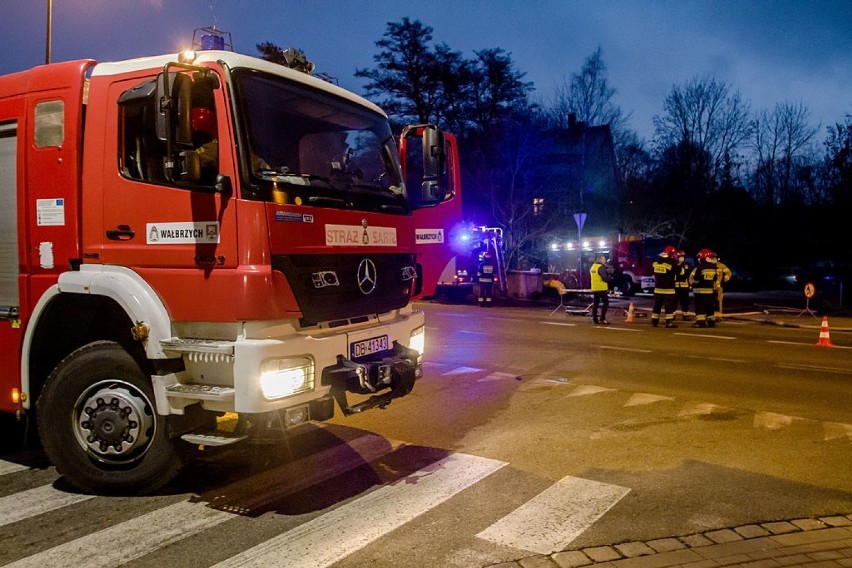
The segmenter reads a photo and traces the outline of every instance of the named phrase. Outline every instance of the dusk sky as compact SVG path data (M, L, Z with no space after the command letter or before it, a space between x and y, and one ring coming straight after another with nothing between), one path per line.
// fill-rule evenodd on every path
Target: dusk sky
M104 61L173 52L190 46L194 29L212 25L231 33L236 51L257 56L255 44L266 41L302 49L321 71L338 78L340 85L360 93L361 82L353 76L355 69L374 66L375 42L383 37L388 22L400 22L404 16L434 28L434 39L471 58L476 50L499 47L510 53L517 67L536 88L533 98L547 105L553 101L556 87L567 81L600 45L611 86L617 90L614 102L631 115L629 126L647 140L653 135L652 117L662 113L663 100L673 87L696 77L714 77L735 86L753 110L770 109L778 102L803 102L810 112L813 125L821 124L819 139L824 137L825 126L844 121L845 114L852 113L852 0L704 1L404 0L53 0L52 61L91 58ZM0 0L0 73L19 71L45 62L47 0Z

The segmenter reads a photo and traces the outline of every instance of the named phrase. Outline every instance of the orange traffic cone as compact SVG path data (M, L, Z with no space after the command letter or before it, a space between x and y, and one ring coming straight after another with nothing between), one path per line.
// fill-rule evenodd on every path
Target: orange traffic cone
M627 317L626 318L625 323L634 323L635 314L634 310L634 306L633 302L630 302L627 313Z
M818 346L826 346L831 347L833 346L830 340L830 336L829 329L828 320L827 316L824 316L822 322L820 332L819 339L817 343Z

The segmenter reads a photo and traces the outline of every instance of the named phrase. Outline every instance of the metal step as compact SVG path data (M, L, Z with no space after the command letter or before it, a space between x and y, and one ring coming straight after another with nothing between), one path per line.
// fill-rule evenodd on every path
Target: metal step
M167 396L177 398L185 398L199 400L228 401L233 400L235 396L235 389L232 387L191 383L186 384L180 383L170 385L166 386L166 390Z
M169 338L160 340L160 345L164 350L182 353L203 353L227 355L233 355L235 343L234 341L203 339L193 339Z
M246 439L248 435L236 435L223 432L213 431L214 432L191 433L182 435L181 439L193 444L209 446L225 446Z

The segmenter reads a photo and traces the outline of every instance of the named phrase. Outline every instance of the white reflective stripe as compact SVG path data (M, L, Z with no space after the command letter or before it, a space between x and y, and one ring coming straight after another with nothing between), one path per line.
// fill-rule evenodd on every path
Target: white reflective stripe
M563 549L578 536L590 527L629 492L628 488L575 477L565 477L508 515L478 534L477 537L502 545L542 554L549 554Z
M56 489L51 485L45 485L0 498L0 527L69 505L91 499L93 496L65 492Z
M105 529L22 559L5 567L26 567L41 568L45 566L63 566L108 567L122 565L168 545L203 531L234 517L234 515L212 509L203 503L180 502Z
M461 491L506 465L504 462L462 454L454 454L406 477L383 487L256 546L217 565L217 568L240 566L303 568L318 568L328 566L360 549L384 535L439 505Z
M0 475L4 475L17 472L22 471L29 469L29 467L21 465L16 463L10 462L4 460L0 460Z

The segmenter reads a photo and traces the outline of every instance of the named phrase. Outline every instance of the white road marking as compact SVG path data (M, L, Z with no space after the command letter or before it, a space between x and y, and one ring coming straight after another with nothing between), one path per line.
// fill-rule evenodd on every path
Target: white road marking
M687 355L688 358L703 360L707 360L714 361L732 363L749 363L752 361L744 360L727 358L711 357L695 355Z
M546 325L560 326L569 327L576 327L577 325L578 324L563 322L556 322L540 321L539 323Z
M852 425L850 424L826 422L823 422L824 437L824 441L827 441L841 438L845 436L852 442Z
M522 378L526 384L531 385L543 383L552 384L568 384L570 380L564 377L550 375L546 375L540 374L538 375L530 376L525 379Z
M30 467L19 464L2 460L0 460L0 475L4 475L27 470L31 468Z
M680 332L675 332L674 335L677 335L691 337L698 337L715 339L732 340L738 339L732 336L728 336L705 334L698 333Z
M629 327L609 326L597 326L601 329L612 331L620 331L637 332L641 332L644 330L639 328L634 327L628 328Z
M604 392L616 392L618 389L605 388L592 385L580 385L571 392L566 396L571 397L587 396Z
M395 444L379 436L368 434L330 448L223 488L222 495L214 499L211 504L183 502L166 507L20 560L10 566L57 566L61 565L114 566L126 563L165 546L234 518L234 514L251 512L257 505L255 501L265 503L276 498L281 498L345 473L390 453ZM1 512L10 507L18 507L18 499L34 490L30 490L0 499ZM43 491L43 507L61 499L42 488L36 488ZM40 494L33 494L27 516L38 514L36 501ZM83 500L91 497L66 494ZM258 483L268 490L257 492ZM240 491L244 486L251 488L248 492ZM68 505L71 501L51 508ZM6 513L2 519L15 513Z
M759 411L755 413L753 424L754 428L763 428L769 430L779 430L791 426L794 421L802 421L807 420L803 418L768 412Z
M449 376L463 374L469 374L479 372L483 369L468 367L464 367L459 367L450 371L443 373L442 376Z
M0 526L6 525L39 515L72 504L92 499L94 496L66 492L55 489L51 484L38 487L13 494L0 499Z
M180 502L157 510L22 559L4 567L11 568L57 566L111 567L128 563L153 551L208 529L234 517L234 515L213 509L201 503Z
M711 414L717 410L723 409L723 407L711 403L693 402L691 403L687 403L677 416L681 417L701 415L707 415Z
M224 561L215 567L222 568L241 566L304 568L316 568L328 566L348 556L391 531L434 508L463 490L505 466L505 462L461 454L454 454L394 483L387 485Z
M778 340L767 340L768 343L777 344L788 345L805 346L810 347L817 346L817 342L809 343L788 341ZM852 349L852 346L831 345L830 349Z
M636 406L650 404L655 402L668 401L675 401L674 397L662 396L643 393L634 393L624 405L624 407Z
M598 520L625 496L630 492L629 488L569 476L562 479L477 535L477 537L499 544L533 552L539 554L549 554L563 549Z
M515 379L519 376L516 374L501 372L494 372L479 380L476 382L488 382L504 380Z
M787 364L777 363L775 366L779 368L819 372L836 373L852 375L852 369L847 368L827 367L813 365L797 364Z
M602 345L598 347L601 349L607 349L611 350L620 351L640 353L652 353L654 350L641 349L620 347L614 346Z

